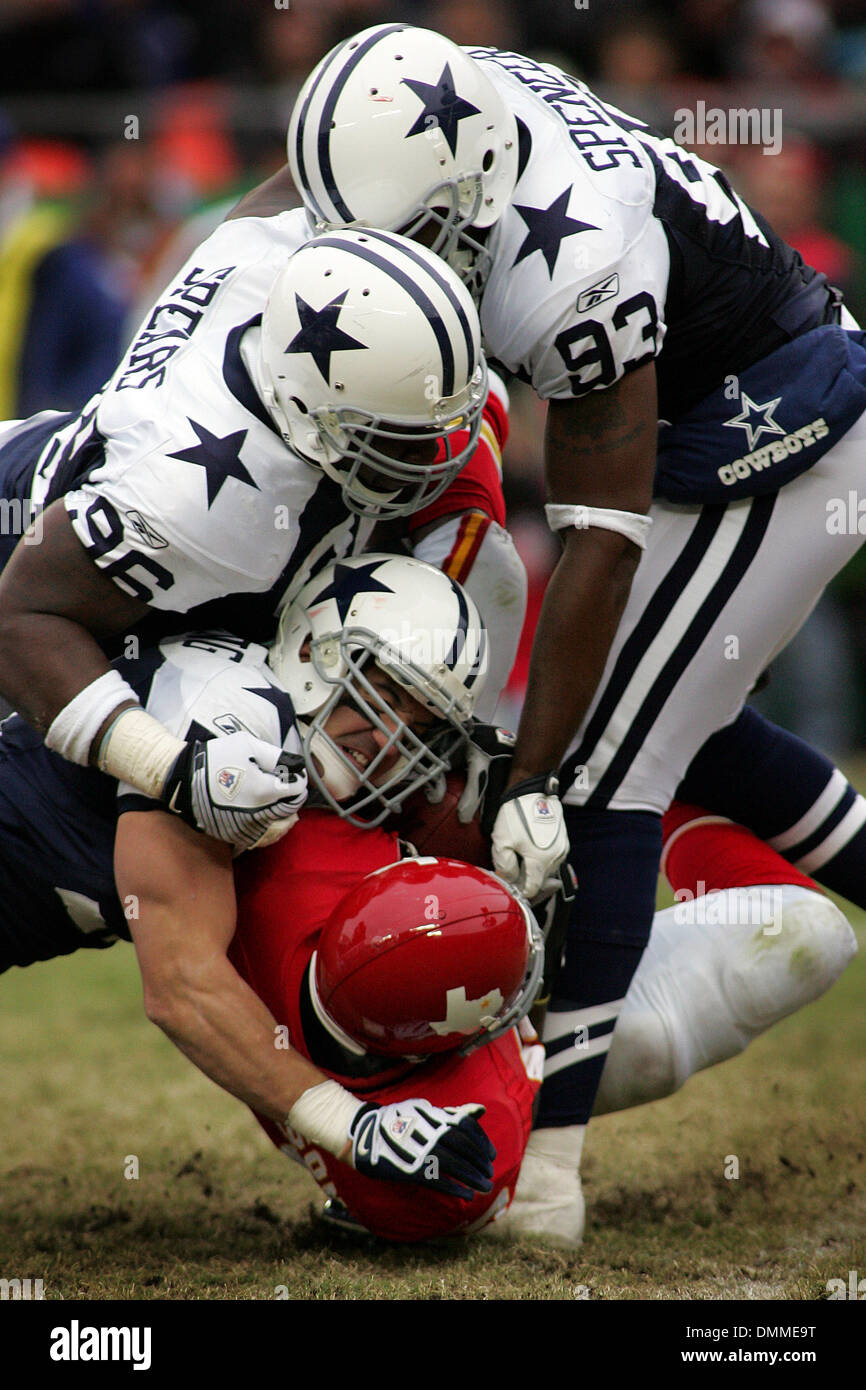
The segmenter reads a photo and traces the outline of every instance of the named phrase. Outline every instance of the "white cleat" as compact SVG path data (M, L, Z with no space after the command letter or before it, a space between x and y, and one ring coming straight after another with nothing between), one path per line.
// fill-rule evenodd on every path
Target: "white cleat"
M505 1214L485 1230L494 1236L543 1239L561 1248L575 1249L581 1245L585 1221L585 1207L580 1178L580 1163L586 1126L572 1126L563 1128L536 1130L530 1136L512 1203Z

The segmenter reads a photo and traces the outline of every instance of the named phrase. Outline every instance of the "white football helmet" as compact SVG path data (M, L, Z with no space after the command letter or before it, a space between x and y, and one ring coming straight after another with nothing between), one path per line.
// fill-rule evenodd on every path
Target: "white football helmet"
M259 388L265 404L289 447L340 484L347 507L362 515L388 517L407 515L432 501L447 487L475 449L487 387L487 371L480 344L480 326L473 301L455 274L427 249L394 234L370 230L342 230L315 239L295 252L271 289L263 315L258 368Z
M370 554L331 563L309 581L283 613L268 662L294 702L309 776L325 803L354 825L378 825L418 788L431 783L449 767L453 755L465 744L477 697L484 686L487 669L486 637L476 605L460 586L436 567L410 558L383 554ZM371 680L371 662L436 718L430 727L415 733ZM362 734L344 739L325 730L329 719L341 705L361 713ZM385 739L370 738L372 729Z
M467 228L485 229L497 222L516 185L518 165L518 137L515 117L482 70L466 52L439 33L398 23L371 27L336 47L317 65L300 92L290 119L287 146L291 174L318 231L354 224L398 230L414 238L428 223L437 223L434 240L423 239L461 275L477 297L486 281L490 258L482 242L465 232Z

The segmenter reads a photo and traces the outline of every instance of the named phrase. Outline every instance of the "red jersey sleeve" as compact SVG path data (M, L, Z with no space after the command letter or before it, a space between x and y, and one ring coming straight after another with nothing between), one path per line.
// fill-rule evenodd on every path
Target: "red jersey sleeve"
M235 868L239 923L228 954L238 971L280 1023L288 1025L290 1044L304 1050L298 1011L302 977L326 920L344 896L366 875L401 857L396 835L377 829L361 829L327 811L305 809L293 829L272 846L238 858Z

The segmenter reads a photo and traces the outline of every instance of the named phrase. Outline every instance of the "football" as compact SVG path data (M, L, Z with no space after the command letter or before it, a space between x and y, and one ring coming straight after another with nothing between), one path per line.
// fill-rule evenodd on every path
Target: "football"
M489 840L482 834L478 814L467 824L460 823L457 816L457 806L465 784L465 775L461 772L452 772L447 776L445 797L438 804L430 804L422 790L416 793L404 803L401 815L391 823L402 839L410 842L419 854L455 859L484 868L492 868Z

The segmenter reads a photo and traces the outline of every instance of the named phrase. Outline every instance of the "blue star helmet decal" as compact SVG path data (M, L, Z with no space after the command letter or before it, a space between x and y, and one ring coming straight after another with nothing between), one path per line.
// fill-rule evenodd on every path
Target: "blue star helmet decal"
M565 238L589 230L600 230L591 224L587 224L567 216L567 207L572 190L569 186L545 209L541 209L514 204L515 209L527 225L528 232L514 260L514 266L538 250L542 252L552 278L561 243Z
M352 566L336 563L332 582L314 598L313 603L318 604L329 598L333 598L336 603L341 623L345 623L347 614L356 597L364 593L395 593L391 587L374 578L374 571L380 568L384 561L378 560L365 565Z
M286 353L310 353L325 381L330 385L330 366L331 356L335 351L368 350L367 346L338 327L338 318L348 291L344 291L319 310L315 310L295 293L296 306L301 328L285 349Z
M206 427L187 417L190 425L199 439L199 444L167 455L174 458L201 466L205 469L209 510L227 478L231 477L258 490L258 485L240 460L240 450L247 436L248 430L235 431L222 438L211 433Z
M424 133L431 128L440 128L454 157L456 150L460 120L479 113L479 109L456 93L450 66L447 61L437 84L426 83L419 80L407 79L402 80L424 104L424 108L404 138Z

